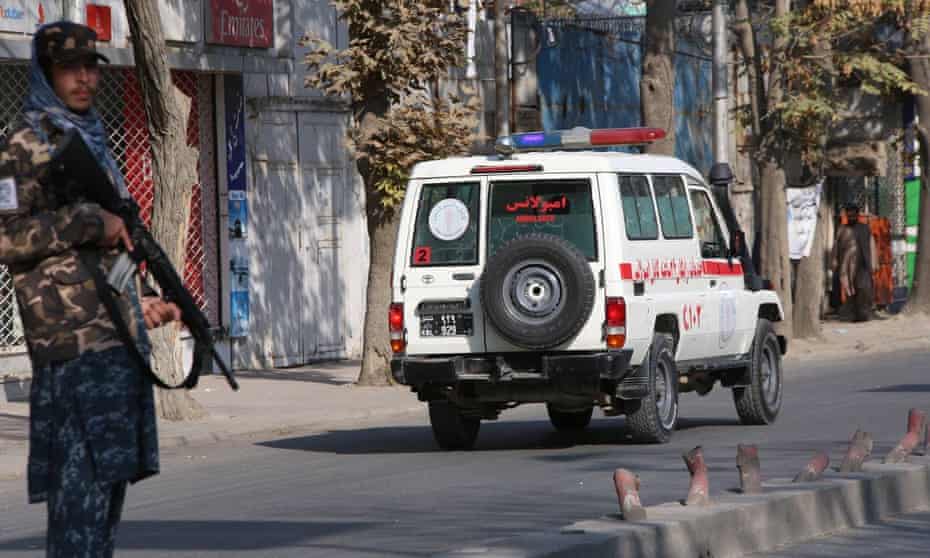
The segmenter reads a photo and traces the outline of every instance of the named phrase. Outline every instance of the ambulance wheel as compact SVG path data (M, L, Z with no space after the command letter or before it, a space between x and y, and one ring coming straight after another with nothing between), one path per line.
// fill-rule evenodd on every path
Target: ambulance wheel
M752 348L750 364L747 371L749 381L747 386L733 388L733 398L741 423L747 425L765 425L773 423L779 413L783 396L782 369L780 345L771 321L759 317Z
M674 340L672 336L664 333L655 333L648 359L642 366L648 366L648 380L649 392L647 396L637 401L627 401L628 410L626 414L627 428L635 441L643 443L665 443L669 441L678 421L678 373L674 358Z
M429 417L435 440L442 449L449 450L463 450L470 449L474 446L480 427L480 419L473 417L465 417L455 405L448 401L443 400L429 401Z

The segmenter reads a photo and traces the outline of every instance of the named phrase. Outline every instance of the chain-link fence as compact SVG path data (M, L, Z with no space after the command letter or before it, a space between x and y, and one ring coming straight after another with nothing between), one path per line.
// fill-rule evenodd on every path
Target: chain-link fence
M889 145L888 167L886 176L876 178L878 190L878 214L888 217L889 221L892 248L894 283L897 287L907 285L906 223L906 189L904 183L904 169L902 164L903 152L902 146L896 143Z
M216 230L216 210L210 200L215 198L215 181L212 169L213 148L212 111L212 91L210 75L176 71L172 74L176 86L192 100L188 123L188 143L194 147L206 146L201 152L200 181L192 187L190 224L188 229L184 278L195 299L206 309L212 322L216 323L216 297L214 293L207 294L204 283L217 284L215 248L205 248L205 232ZM97 107L109 136L114 156L121 165L129 190L141 207L143 217L148 224L151 216L153 197L152 169L146 117L139 88L133 69L106 69L102 75ZM27 66L20 64L1 64L0 70L0 136L5 137L16 123L21 112L23 99L28 89ZM23 338L10 275L5 268L0 268L0 352L21 350ZM203 211L206 205L211 211Z
M28 88L26 67L21 65L16 66L0 65L0 83L5 84L1 91L7 94L0 97L0 133L4 138L16 124L22 109L24 93ZM23 334L13 287L12 278L5 268L0 265L0 351L6 352L18 350L23 342Z

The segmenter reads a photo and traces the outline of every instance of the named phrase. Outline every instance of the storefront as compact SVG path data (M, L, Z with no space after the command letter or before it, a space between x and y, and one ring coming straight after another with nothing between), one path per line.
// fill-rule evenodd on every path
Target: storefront
M308 28L335 44L345 44L345 34L339 35L335 11L327 0L163 0L159 2L174 84L191 100L187 141L200 152L199 183L192 185L185 279L222 340L221 350L236 368L283 366L360 354L367 259L367 242L361 186L344 143L348 116L347 105L303 88L300 39ZM153 193L147 126L135 73L123 0L64 0L48 2L23 0L0 5L0 136L15 126L26 93L31 34L40 23L66 18L87 23L98 31L99 49L112 60L104 73L97 107L110 134L112 149L146 218L150 215ZM10 278L0 269L0 375L29 369Z

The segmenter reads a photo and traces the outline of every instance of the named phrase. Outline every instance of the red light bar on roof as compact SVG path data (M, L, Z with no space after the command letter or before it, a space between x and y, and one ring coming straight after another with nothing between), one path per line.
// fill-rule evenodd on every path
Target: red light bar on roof
M471 169L471 174L483 174L504 173L527 172L536 172L544 170L541 164L532 164L530 165L488 165L476 166Z
M626 128L604 129L592 130L590 136L590 142L592 146L611 145L635 145L651 143L664 138L666 134L664 130L657 128L642 128Z

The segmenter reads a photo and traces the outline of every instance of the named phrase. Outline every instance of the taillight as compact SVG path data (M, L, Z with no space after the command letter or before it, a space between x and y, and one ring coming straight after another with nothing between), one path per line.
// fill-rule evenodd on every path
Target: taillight
M390 305L389 314L389 327L391 350L396 353L405 351L404 330L404 325L403 304L399 303L394 303Z
M620 297L606 299L606 340L608 348L616 349L621 348L625 345L626 333L626 308L624 299Z

